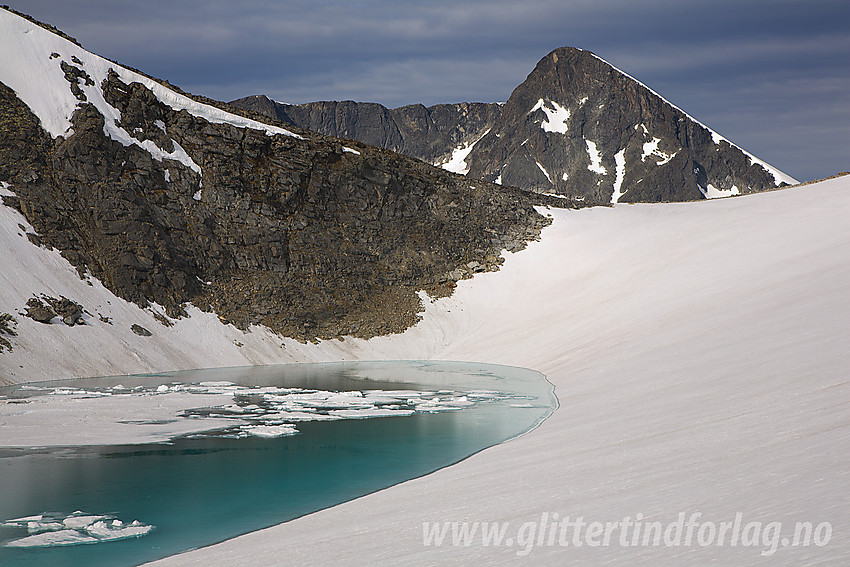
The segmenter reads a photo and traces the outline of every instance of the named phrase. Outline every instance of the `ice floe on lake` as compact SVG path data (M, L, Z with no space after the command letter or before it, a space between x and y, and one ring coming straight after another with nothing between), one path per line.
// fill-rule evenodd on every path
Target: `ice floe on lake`
M0 434L0 447L79 445L168 442L179 437L273 438L298 434L298 424L303 422L404 416L460 410L480 403L517 398L517 396L489 390L456 391L452 390L346 390L338 391L295 387L245 386L226 381L203 381L198 383L173 382L128 388L122 385L105 387L25 386L0 399L0 418L6 431L15 431L14 438ZM78 435L68 431L68 423L80 430Z
M68 515L48 513L6 520L0 526L14 528L26 528L28 535L14 539L5 543L6 547L28 548L33 547L51 547L98 543L140 537L149 533L154 529L153 525L143 523L135 520L127 524L111 515L93 515L78 510Z

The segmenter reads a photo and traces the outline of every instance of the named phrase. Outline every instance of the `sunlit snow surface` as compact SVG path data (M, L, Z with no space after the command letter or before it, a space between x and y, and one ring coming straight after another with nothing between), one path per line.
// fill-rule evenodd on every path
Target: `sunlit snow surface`
M707 184L707 187L704 188L698 184L698 188L703 195L708 199L720 198L739 195L740 191L737 186L733 185L730 189L724 190L717 188L711 184Z
M4 546L20 548L51 547L100 543L144 536L153 530L154 526L134 520L128 524L110 515L89 514L81 511L76 511L68 515L47 513L11 519L1 522L0 527L26 528L28 535L7 542Z

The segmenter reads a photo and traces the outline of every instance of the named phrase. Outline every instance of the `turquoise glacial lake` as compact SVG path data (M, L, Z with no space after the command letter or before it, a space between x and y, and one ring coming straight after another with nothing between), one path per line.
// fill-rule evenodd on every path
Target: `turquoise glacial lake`
M227 408L194 408L189 413L200 419L228 414L235 426L155 444L24 449L0 449L0 566L100 567L132 566L221 541L324 509L432 472L533 429L555 410L557 403L551 384L540 374L527 369L477 363L396 361L290 365L206 370L85 380L0 389L0 395L25 407L32 396L55 395L55 388L72 388L89 393L140 392L150 396L182 388L234 389L234 403ZM316 413L318 420L292 422L285 417ZM293 405L305 410L292 414ZM113 538L115 534L135 537Z

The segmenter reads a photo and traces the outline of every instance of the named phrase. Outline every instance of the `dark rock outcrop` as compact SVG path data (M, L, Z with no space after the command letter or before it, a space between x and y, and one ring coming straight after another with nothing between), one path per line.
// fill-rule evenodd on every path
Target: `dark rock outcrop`
M131 325L131 330L137 335L145 337L149 337L153 334L145 328L137 324Z
M55 317L59 316L67 326L85 325L83 314L84 310L83 306L65 297L56 298L45 295L39 297L33 297L28 300L25 310L28 317L38 322L45 324L50 324Z
M26 311L26 315L30 318L40 323L47 324L51 323L52 319L56 317L56 312L49 306L37 298L32 298L27 302Z
M469 180L389 151L307 133L300 138L210 122L161 103L152 92L139 83L125 84L113 73L100 87L106 101L120 111L119 128L177 158L160 160L137 144L124 145L104 135L104 117L93 104L81 100L72 118L73 135L52 139L12 90L0 83L0 179L9 182L17 197L4 197L4 204L18 208L38 232L40 243L60 250L84 278L91 273L116 295L146 307L151 301L163 306L170 317L183 316L188 302L242 328L258 323L288 336L306 340L344 335L369 336L399 331L416 322L419 309L418 289L437 295L450 293L455 280L470 275L469 263L496 270L500 249L519 249L549 222L532 208L545 200L517 190ZM73 85L85 80L84 64L57 60Z
M17 334L13 327L17 324L16 320L10 313L0 313L0 354L6 351L11 352L13 348L11 342L3 335L15 337Z

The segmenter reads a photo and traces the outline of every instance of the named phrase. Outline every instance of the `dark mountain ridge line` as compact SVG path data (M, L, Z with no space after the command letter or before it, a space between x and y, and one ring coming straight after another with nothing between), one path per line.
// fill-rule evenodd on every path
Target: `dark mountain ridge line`
M390 109L378 103L346 101L321 101L296 105L273 101L264 95L256 95L229 102L231 106L244 109L279 120L283 123L334 136L352 139L398 152L432 164L448 161L453 149L479 139L494 123L501 112L501 103L464 102L451 104L439 104L427 107L421 104L413 104Z
M688 201L768 190L794 182L711 131L643 84L586 50L563 46L547 54L504 104L476 103L487 108L486 120L476 116L471 120L457 110L463 103L430 107L411 105L390 110L376 103L321 102L292 105L277 103L259 94L234 101L230 104L250 109L294 125L332 135L345 135L391 148L430 163L441 163L461 145L474 143L463 163L469 176L537 192L558 194L585 203ZM397 122L417 118L427 126L405 131ZM456 109L428 123L433 110L439 107ZM424 130L428 144L413 145L404 135L417 137ZM434 132L449 132L453 135L440 137Z

